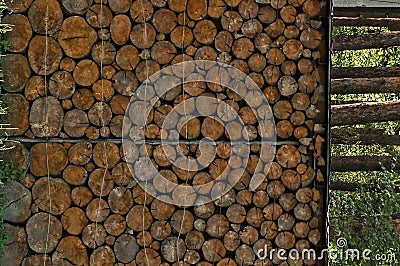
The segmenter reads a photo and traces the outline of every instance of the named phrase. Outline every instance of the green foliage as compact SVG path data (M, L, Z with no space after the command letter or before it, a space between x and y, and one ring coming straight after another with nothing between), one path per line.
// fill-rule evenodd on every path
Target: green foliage
M332 192L330 212L331 225L335 230L335 237L330 244L331 249L340 249L337 244L335 239L340 237L345 238L348 242L346 247L342 248L344 251L348 249L356 249L361 252L367 249L371 250L371 258L377 255L388 254L393 254L396 259L384 262L382 261L365 261L361 257L359 261L347 259L331 260L331 265L369 265L399 265L400 251L400 237L395 231L392 222L392 215L397 212L400 206L400 195L394 192L391 180L399 176L392 172L384 171L371 176L369 182L361 187L355 192Z

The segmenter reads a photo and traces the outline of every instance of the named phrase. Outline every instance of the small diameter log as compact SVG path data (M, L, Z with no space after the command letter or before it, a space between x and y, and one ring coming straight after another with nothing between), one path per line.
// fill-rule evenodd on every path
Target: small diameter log
M116 239L114 246L114 252L116 257L120 262L124 263L128 263L134 260L139 250L139 245L138 245L134 236L126 234L122 235Z
M76 187L72 190L71 195L72 202L79 207L85 207L92 199L92 194L90 190L86 187L80 186L81 187Z
M88 256L86 248L83 243L81 239L75 236L67 236L61 240L54 253L52 257L52 261L55 265L64 263L66 260L70 263L74 265L83 265L88 264Z
M64 131L71 137L82 137L85 133L85 132L89 125L89 120L85 112L81 110L75 110L77 109L69 111L65 114L64 121Z
M332 23L336 26L361 26L382 27L388 27L390 31L395 31L400 30L399 23L400 23L400 19L398 18L369 18L359 17L355 18L351 17L334 17Z
M85 246L86 246L93 249L96 246L100 246L104 244L105 242L106 236L107 234L105 230L103 225L98 223L96 227L96 224L94 223L87 225L84 229L82 233L82 240Z
M56 248L62 235L62 225L60 221L56 217L44 212L40 212L31 217L28 221L26 225L27 239L29 246L33 251L40 253L50 252ZM49 234L48 229L51 229Z
M63 170L63 174L62 175L64 180L68 183L75 186L82 185L86 182L88 174L87 175L87 171L84 167L75 165L69 165Z
M399 115L399 110L400 102L393 101L391 102L375 102L361 103L341 105L335 105L331 107L332 117L331 126L339 125L358 124L363 124L376 122L393 121L398 119Z
M98 79L100 74L98 65L93 61L88 59L83 59L85 60L80 61L76 66L73 73L73 77L76 83L82 86L90 86L94 84Z
M333 36L333 49L338 51L347 50L371 49L376 48L386 48L400 45L400 36L399 32L382 32L380 33L374 33L359 35L344 35L344 34ZM354 47L354 43L357 43L358 45Z
M95 169L90 175L88 181L88 185L92 192L97 196L105 196L109 194L113 188L114 183L111 175L108 170L102 168L100 169Z
M333 69L332 67L332 72L331 79L348 78L373 78L394 77L398 77L399 75L400 67L334 67Z
M95 100L94 96L92 91L87 89L77 89L72 97L72 102L75 107L82 110L88 110L94 104Z
M400 78L396 77L387 78L351 78L337 79L333 79L331 85L331 94L356 94L363 93L361 94L370 93L397 93L400 91L400 87L399 82L400 82Z
M65 149L62 145L55 143L47 143L47 150L45 143L34 144L30 151L31 161L30 169L31 173L39 177L47 175L48 170L50 175L58 175L67 164L67 153ZM49 162L47 169L47 157Z
M111 36L112 40L118 45L123 45L129 40L129 36L131 27L131 22L128 16L122 14L120 15L115 16L111 22L110 28ZM124 1L120 1L118 2L122 2Z
M28 57L32 70L39 75L50 74L59 68L59 66L62 56L62 51L59 44L52 37L48 37L37 35L32 38L32 39L29 45L28 52ZM46 57L42 56L46 53L47 55Z
M58 135L61 129L63 122L63 110L60 103L55 97L49 96L47 97L43 97L38 99L33 102L30 113L29 120L33 134L38 137L54 137Z
M74 235L80 235L81 233L88 223L88 220L85 214L81 209L76 207L73 207L68 209L62 214L61 221L63 227L69 234Z

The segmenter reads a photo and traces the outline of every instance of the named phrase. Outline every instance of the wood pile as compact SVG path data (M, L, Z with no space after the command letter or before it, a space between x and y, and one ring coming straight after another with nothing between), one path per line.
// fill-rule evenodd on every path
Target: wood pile
M321 265L320 261L311 259L281 260L275 252L272 258L259 259L256 252L265 247L285 250L315 248L324 239L323 192L316 185L325 183L325 148L324 129L318 122L324 114L319 108L324 90L319 70L320 49L325 49L322 24L320 20L321 4L316 0L94 0L16 0L8 2L11 13L5 16L4 22L15 24L14 30L4 36L11 41L10 54L3 61L3 67L13 75L6 75L3 89L7 92L4 96L18 111L9 115L11 125L19 130L1 132L38 141L17 146L17 152L8 155L28 172L17 190L27 196L21 199L10 194L6 197L14 211L4 218L25 241L25 245L15 241L5 251L18 248L19 255L10 255L14 265L77 265ZM260 90L244 91L244 98L229 88L205 82L193 82L177 86L161 97L147 117L141 116L141 106L127 106L132 98L145 100L156 92L149 86L144 93L137 88L151 75L168 66L190 60L216 61L238 68L254 81ZM227 168L243 171L238 182L223 196L212 202L192 207L176 206L164 202L145 192L132 175L145 176L146 172L138 173L130 169L133 162L147 154L162 176L175 184L203 185L216 179ZM178 120L180 138L186 141L178 146L185 157L198 158L202 156L199 141L206 137L216 141L215 156L205 156L207 163L198 171L186 171L172 164L160 142L165 132L163 123L172 110L179 113L179 105L186 102L182 115L191 119ZM271 107L270 117L276 122L276 157L273 146L262 146L259 141L272 136L274 123L261 126L252 107L263 110L263 96ZM231 140L249 140L248 156L231 155ZM179 198L180 194L154 179L153 190ZM134 140L147 139L149 143L129 147L129 142L119 143L122 137ZM196 99L214 98L230 107L227 111L219 106ZM248 187L257 174L263 181L254 192ZM209 195L214 187L203 186L196 195ZM147 122L143 133L134 127L142 118ZM212 118L210 114L221 114L227 127ZM231 121L231 112L243 121L243 127ZM209 74L222 79L225 73L209 70ZM47 137L64 140L46 142ZM202 117L192 117L195 109ZM129 131L121 126L130 122ZM184 73L174 73L179 80ZM259 169L258 161L262 161L264 167ZM270 131L261 130L270 126Z

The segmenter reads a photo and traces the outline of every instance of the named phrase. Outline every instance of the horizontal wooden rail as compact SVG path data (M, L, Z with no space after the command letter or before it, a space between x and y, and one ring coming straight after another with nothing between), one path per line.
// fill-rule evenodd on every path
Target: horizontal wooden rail
M388 27L390 31L391 30L395 31L396 30L400 30L400 19L398 18L370 18L358 17L354 18L350 17L334 17L332 21L334 27L335 26L361 26L382 27Z
M374 8L362 7L334 7L333 10L333 16L336 17L355 17L378 18L400 18L400 9L399 7L393 8L395 7L378 7Z
M332 69L331 78L335 79L344 78L372 78L395 77L400 77L400 67L335 67L333 68Z
M389 156L333 156L331 160L331 172L343 172L366 171L382 171L384 166L387 169L392 169L392 166L394 166L394 170L400 170L400 158L393 158Z
M355 94L378 93L400 93L400 77L389 77L387 78L354 78L332 79L331 82L331 94Z
M392 145L400 145L400 135L388 135L384 133L385 129L367 129L369 130L361 129L351 129L335 128L331 130L331 144L346 144L353 145L351 144L364 145L379 145L383 146Z
M386 32L366 34L356 35L347 35L343 34L337 35L332 37L333 45L333 50L341 51L344 50L357 50L366 49L381 48L385 48L397 46L400 46L400 32Z
M389 102L368 102L351 104L339 105L335 105L331 106L331 126L347 125L364 124L378 122L394 121L399 120L400 116L400 101L393 101Z
M352 192L356 191L364 185L362 184L361 184L353 182L335 181L330 183L330 190L341 191L345 191ZM400 187L396 184L395 183L394 190L396 193L400 193ZM373 185L370 185L370 188L373 188Z

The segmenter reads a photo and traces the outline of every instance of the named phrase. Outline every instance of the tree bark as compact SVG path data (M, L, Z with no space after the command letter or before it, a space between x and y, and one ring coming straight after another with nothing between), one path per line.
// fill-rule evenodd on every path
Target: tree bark
M331 129L331 144L347 144L370 145L379 145L383 146L392 145L400 145L400 135L388 135L384 133L384 129L370 129L366 130L362 129L349 130L343 129Z
M400 162L400 158L393 158L389 156L336 156L332 158L331 165L331 171L336 172L364 171L382 171L384 166L387 169L391 169L393 165L395 170L399 170Z
M355 94L378 93L400 93L400 77L389 77L387 78L353 78L333 79L331 82L331 94Z
M337 51L348 50L356 50L378 48L386 48L400 45L400 32L383 32L381 33L375 33L359 35L348 35L342 34L333 36L333 49Z
M387 27L391 30L400 30L400 19L398 18L373 18L355 17L357 18L349 17L334 17L333 20L333 25L336 26L360 26L381 27Z
M372 102L351 104L341 105L335 105L331 107L332 117L331 122L331 126L363 124L378 122L392 121L396 121L400 115L400 102L396 101L390 102Z
M346 78L373 78L394 77L398 77L400 72L400 67L334 67L332 70L331 78L333 79Z

